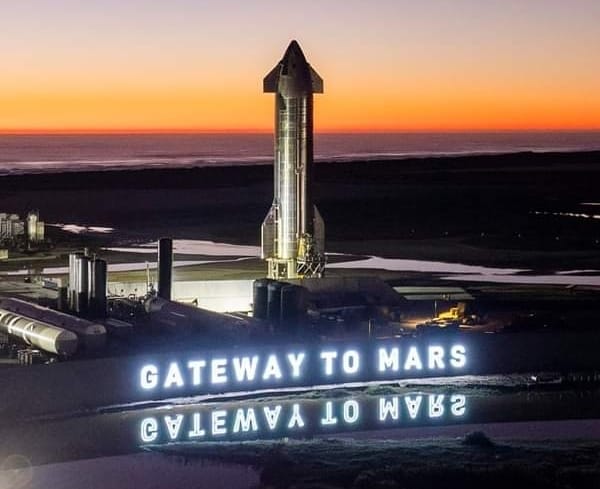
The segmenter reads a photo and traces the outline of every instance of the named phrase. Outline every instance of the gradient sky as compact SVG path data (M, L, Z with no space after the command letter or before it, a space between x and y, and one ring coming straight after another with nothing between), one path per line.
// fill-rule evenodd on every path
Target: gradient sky
M17 0L0 2L0 131L127 130L271 131L273 122L273 95L262 94L262 78L281 57L290 39L298 39L309 61L325 80L325 94L316 96L315 127L321 131L492 130L505 129L600 129L600 0L302 0L295 6L285 0L143 0Z

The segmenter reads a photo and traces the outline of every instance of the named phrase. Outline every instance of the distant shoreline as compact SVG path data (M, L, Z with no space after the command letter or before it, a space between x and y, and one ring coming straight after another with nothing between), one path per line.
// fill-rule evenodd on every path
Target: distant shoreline
M600 165L600 150L592 151L529 151L498 153L481 153L453 155L433 155L381 158L361 158L351 159L337 158L316 161L315 179L326 178L342 170L345 175L357 172L363 176L366 170L374 178L380 173L384 175L434 171L440 173L462 171L481 171L498 170L502 167L506 171L514 170L519 172L531 167L539 168L546 166L548 170L560 167L564 170L586 168ZM37 188L51 189L54 185L82 188L87 188L88 183L95 188L111 184L123 186L143 187L142 180L152 180L159 179L164 184L187 187L191 185L189 177L202 175L204 184L216 183L226 183L229 177L233 178L231 185L238 179L235 175L244 176L243 183L247 184L254 180L263 181L271 176L272 163L267 161L255 161L257 162L240 164L235 162L211 165L185 166L169 167L165 165L153 167L127 167L111 166L104 169L60 169L27 173L12 173L0 174L0 189L33 185Z

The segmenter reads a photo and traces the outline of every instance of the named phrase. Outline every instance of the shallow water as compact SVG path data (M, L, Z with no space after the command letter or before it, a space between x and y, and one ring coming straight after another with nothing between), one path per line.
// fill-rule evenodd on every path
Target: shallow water
M350 268L379 269L395 271L419 272L428 273L450 273L473 274L508 275L526 271L526 269L496 268L434 261L387 258L372 256L367 259L329 264L327 268L337 269Z
M77 234L108 234L112 233L116 230L110 227L92 226L87 226L75 224L51 223L46 223L46 226L56 227L66 232Z
M180 255L195 255L218 256L242 256L253 257L260 256L260 248L255 246L239 245L201 240L185 240L177 239L173 241L173 253ZM134 247L108 247L103 249L108 251L137 253L146 254L156 254L158 245L157 241L153 241Z
M170 168L200 166L253 165L273 161L273 134L120 134L116 135L0 135L0 174L148 168ZM414 157L511 153L526 151L579 151L600 150L600 132L504 132L478 133L396 133L356 134L315 134L315 160L342 161L377 159L398 159Z
M442 279L447 280L469 282L489 282L496 283L600 286L600 271L594 269L572 270L558 270L553 274L535 275L531 269L490 267L449 262L369 256L361 259L327 264L327 269L364 269L443 274ZM178 239L173 241L174 255L218 257L231 257L231 259L183 260L174 260L173 267L180 267L219 263L228 263L258 258L260 254L260 247L248 245L241 245L203 240ZM152 260L137 262L113 263L108 265L109 272L137 271L144 270L148 267L152 270L156 269L157 241L153 241L134 246L102 248L107 251L147 255ZM42 275L68 274L68 267L46 267L41 271ZM113 228L100 228L92 226L70 225L74 229L80 229L84 232L112 232ZM0 272L0 275L22 276L30 274L29 270ZM351 256L341 253L332 253L328 256Z

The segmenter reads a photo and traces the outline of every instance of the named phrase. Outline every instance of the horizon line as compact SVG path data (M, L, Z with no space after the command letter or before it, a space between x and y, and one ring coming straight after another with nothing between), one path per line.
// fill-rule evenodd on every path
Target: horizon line
M259 129L255 128L241 129L231 129L165 128L148 129L142 128L102 128L78 129L74 128L56 129L45 128L35 129L24 129L0 129L0 135L4 136L17 135L136 135L180 135L241 134L253 135L272 134L274 129ZM326 135L331 134L467 134L516 133L593 133L600 132L600 127L591 127L581 128L573 127L557 128L553 127L549 128L538 127L530 128L513 128L500 127L496 128L433 128L411 129L376 128L372 129L329 129L314 131L314 134Z

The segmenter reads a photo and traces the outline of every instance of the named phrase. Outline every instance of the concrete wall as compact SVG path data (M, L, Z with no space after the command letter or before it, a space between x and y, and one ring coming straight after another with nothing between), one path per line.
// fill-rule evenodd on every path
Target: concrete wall
M172 285L172 300L189 303L196 300L198 307L217 312L244 312L252 310L252 288L253 280L213 280L209 281L174 281ZM113 294L133 295L143 295L146 291L146 284L142 282L109 282L108 291Z

